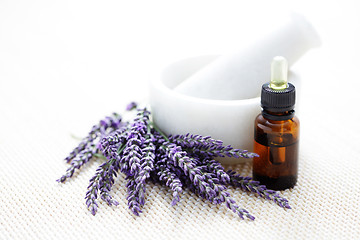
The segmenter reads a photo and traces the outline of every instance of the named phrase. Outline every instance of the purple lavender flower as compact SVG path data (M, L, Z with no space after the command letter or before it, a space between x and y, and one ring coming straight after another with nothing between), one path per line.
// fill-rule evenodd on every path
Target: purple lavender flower
M257 193L261 197L273 201L280 206L286 208L291 208L288 203L287 199L283 198L275 191L268 189L263 185L260 185L258 181L253 181L251 177L244 177L231 170L226 172L222 165L216 160L206 160L205 164L206 163L208 167L209 172L212 172L217 178L221 184L226 185L230 184L235 187L241 187L242 190Z
M244 219L244 216L251 220L255 219L248 211L244 209L239 207L236 203L236 202L226 190L226 187L223 185L216 185L219 183L219 179L212 177L214 175L211 173L205 173L204 176L205 176L205 180L208 184L208 186L205 191L197 188L197 187L192 184L194 183L190 183L190 189L201 197L208 200L214 204L220 204L225 202L226 206L235 213L242 219ZM208 194L209 191L213 191L213 194Z
M137 216L142 212L139 201L140 195L139 197L139 192L137 189L137 184L133 176L128 176L127 179L128 181L126 185L128 194L127 198L128 202L128 206L131 211Z
M222 165L217 161L212 159L205 159L204 161L204 165L205 163L207 167L209 172L213 173L216 176L220 183L225 185L229 183L230 182L230 178L228 174L224 169Z
M171 203L172 206L176 205L176 203L180 201L180 195L182 191L182 185L181 181L176 173L180 174L178 172L173 170L173 168L169 167L167 164L168 158L167 160L166 156L162 155L162 156L158 158L162 160L156 162L155 172L156 174L156 179L161 182L164 182L166 186L167 186L172 190L173 194L172 193L173 199Z
M183 170L184 174L189 177L192 182L193 182L195 186L199 185L200 190L201 189L202 193L208 185L208 184L204 182L205 179L204 174L199 167L196 167L195 160L196 159L190 158L186 155L186 152L182 151L181 147L174 144L168 142L164 142L160 147L160 148L168 158L174 166L179 167Z
M118 165L121 159L120 152L125 145L127 140L129 131L128 130L127 125L123 127L114 131L107 136L102 138L100 142L100 149L102 153L108 160L115 159L118 161Z
M137 172L136 171L134 175L134 179L136 186L136 190L137 190L136 194L138 195L137 200L138 202L142 207L145 203L145 193L146 189L145 184L146 180L150 177L150 173L154 168L155 151L155 147L151 139L148 139L143 142L142 149L141 148L142 155L140 159L140 166Z
M136 109L137 105L137 103L133 102L129 103L126 107L126 111L130 111L134 109Z
M104 163L98 168L94 177L90 181L86 195L86 204L93 215L95 215L97 210L98 206L96 199L98 198L98 192L100 192L101 199L105 201L109 205L116 205L120 204L109 194L114 183L114 177L116 177L119 170L119 164L121 151L120 147L124 144L126 136L127 129L123 127L115 131L106 137L101 140L100 148L103 154L108 160Z
M225 202L230 209L236 213L237 213L242 219L244 215L250 219L255 219L247 211L238 207L233 200L229 198L229 194L225 191L226 187L218 184L218 179L212 177L213 174L209 173L203 172L201 167L196 166L194 159L186 156L186 152L182 151L181 147L174 144L168 142L164 142L160 147L165 153L175 166L177 166L181 168L191 181L192 188L197 194L203 198L208 200L216 204L220 203Z
M230 184L234 186L235 187L239 187L244 191L246 191L256 193L261 197L273 201L281 207L291 209L287 199L280 196L277 192L273 190L267 189L265 185L259 185L261 184L257 181L253 181L251 177L244 177L231 170L227 172L230 178Z
M252 158L258 156L256 153L252 153L247 151L248 150L234 149L231 145L223 146L223 141L213 139L209 136L204 137L199 135L193 135L188 134L184 135L180 135L170 136L169 139L171 142L175 143L180 146L187 151L192 152L198 156L203 157L208 157L212 158L217 157L226 157L224 156L239 158L237 157L248 158Z
M169 140L174 143L175 143L183 148L197 148L199 149L204 148L208 148L212 146L222 146L223 142L219 140L214 139L209 136L204 136L192 134L187 133L189 134L183 135L171 135L169 136Z
M100 146L103 155L108 159L109 165L103 172L99 180L99 187L101 199L103 199L109 205L118 205L117 201L113 200L113 198L109 193L114 183L114 176L116 177L120 167L119 165L120 163L122 151L123 151L128 132L128 129L125 127L123 127L102 138Z
M221 201L224 201L226 204L227 208L228 208L238 215L241 219L244 219L244 216L251 220L255 220L255 217L250 214L247 210L243 209L238 206L233 198L231 198L229 193L227 192L221 192L220 197Z
M123 155L120 162L120 167L121 171L127 175L129 175L133 176L140 167L140 159L142 155L141 148L140 149L141 142L142 141L137 139L133 138L127 142L124 151L123 150Z
M113 199L109 194L110 189L114 182L113 176L116 176L117 169L116 168L116 159L111 160L106 162L100 165L96 171L96 174L90 179L89 183L88 190L85 197L86 201L86 205L93 215L95 215L97 211L98 205L97 203L98 193L100 191L101 198L110 205L118 205L118 202Z
M145 181L150 177L150 173L154 168L155 150L155 146L153 142L154 138L152 135L149 123L149 117L150 113L145 109L139 109L137 115L134 121L130 126L130 130L120 163L120 170L127 175L129 179L128 184L128 192L129 190L128 201L129 207L135 215L139 214L138 207L145 205ZM129 189L130 188L136 188L136 191Z
M144 135L148 132L149 120L149 112L145 109L138 111L137 116L134 121L130 126L130 131L127 140L126 146L123 152L123 156L120 162L122 171L125 173L128 172L133 175L140 169L141 165L142 152L141 148L143 143L145 140Z
M107 117L103 120L101 120L99 124L94 126L90 132L70 154L69 156L64 159L72 165L67 169L65 174L56 181L60 182L65 182L67 179L72 177L76 169L80 169L84 165L92 159L94 155L98 153L99 149L98 141L100 137L116 129L120 126L122 118L119 114L113 113L111 117Z
M139 174L143 179L141 180L143 181L148 178L149 178L150 174L150 171L154 169L155 153L155 146L151 138L147 138L142 145L142 151L143 155L141 159L141 170Z
M108 163L102 163L104 164L100 165L96 171L96 175L91 178L89 182L90 182L89 187L88 185L88 190L86 193L85 200L86 198L86 204L92 215L95 215L97 211L98 207L97 199L98 197L98 191L100 186L99 183L99 179L103 170L104 166Z
M94 141L96 139L105 134L109 128L113 130L113 129L117 129L121 122L122 118L119 114L113 112L112 116L108 117L107 117L99 122L99 124L93 126L91 131L89 132L88 136L83 139L82 140L79 144L65 159L66 162L70 162L73 159L83 150L89 145L91 145Z
M76 169L80 169L83 165L90 161L93 156L98 152L98 148L97 148L96 144L92 143L91 144L87 144L86 148L82 150L73 158L71 162L71 166L67 169L65 174L63 176L56 180L56 181L61 182L61 183L66 181L67 179L72 177Z
M103 171L102 175L99 179L99 188L101 199L105 201L109 206L114 205L118 205L119 203L115 200L113 198L110 194L110 191L114 183L114 177L116 177L119 169L115 159L111 160L108 167Z

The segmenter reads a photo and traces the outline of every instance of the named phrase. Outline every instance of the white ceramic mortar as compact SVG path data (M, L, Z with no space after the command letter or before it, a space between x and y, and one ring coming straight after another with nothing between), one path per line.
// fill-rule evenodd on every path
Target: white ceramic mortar
M159 128L167 134L184 134L188 133L209 136L222 140L225 144L229 144L236 148L253 150L253 123L256 116L261 112L260 103L260 91L261 87L258 84L248 85L249 91L258 92L252 98L240 100L217 100L198 98L185 95L175 92L172 89L199 69L213 61L217 56L214 55L210 56L199 56L178 61L166 67L158 78L154 78L151 82L150 87L150 102L154 122ZM231 164L243 162L249 160L241 158L218 158L222 163ZM264 78L264 83L268 80ZM289 81L294 82L292 78Z

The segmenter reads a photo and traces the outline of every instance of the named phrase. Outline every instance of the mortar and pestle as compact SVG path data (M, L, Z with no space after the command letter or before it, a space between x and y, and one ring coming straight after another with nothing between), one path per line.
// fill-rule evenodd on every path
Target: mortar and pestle
M312 48L320 46L320 40L317 33L306 19L298 14L293 14L281 24L277 26L265 36L255 41L250 45L243 46L234 53L220 56L216 55L198 56L177 61L165 67L159 76L150 82L150 102L153 120L158 127L166 134L197 134L222 140L226 145L230 145L235 148L253 150L254 119L261 112L260 101L260 91L262 84L270 80L270 64L273 56L283 56L288 59L289 68L308 51ZM235 164L250 160L239 158L217 158L222 164ZM300 78L290 74L289 79L295 86L300 86Z

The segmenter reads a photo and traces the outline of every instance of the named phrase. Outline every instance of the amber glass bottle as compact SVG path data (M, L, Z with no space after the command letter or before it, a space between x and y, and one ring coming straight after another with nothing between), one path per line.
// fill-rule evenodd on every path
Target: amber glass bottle
M297 183L298 161L299 137L299 119L294 115L295 95L295 87L291 83L287 83L287 64L285 59L281 57L277 57L273 59L272 68L272 75L271 82L262 86L261 105L263 109L262 113L258 115L255 122L254 152L260 156L253 159L253 178L263 184L268 188L275 190L282 190L293 187Z

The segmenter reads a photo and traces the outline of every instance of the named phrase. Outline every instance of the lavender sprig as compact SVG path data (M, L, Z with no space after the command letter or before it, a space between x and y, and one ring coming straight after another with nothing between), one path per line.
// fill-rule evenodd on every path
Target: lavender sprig
M102 138L100 142L100 147L102 154L109 160L114 159L118 162L116 163L119 164L121 157L120 153L122 152L124 147L125 147L128 136L129 131L126 127L122 127L122 128L116 130L111 133L107 136Z
M220 204L224 202L225 202L227 208L228 208L238 215L241 219L244 219L244 216L251 220L255 219L248 211L244 209L239 207L236 203L236 202L231 196L229 192L225 191L226 187L223 185L216 185L220 182L218 178L214 177L211 177L214 175L210 173L206 173L208 174L204 174L207 181L211 187L211 188L215 190L216 193L214 198L206 198L209 200L213 203L216 204Z
M145 109L138 111L137 116L134 121L130 126L130 130L123 156L120 162L121 168L125 173L129 172L129 174L133 176L136 172L140 169L141 165L140 159L142 158L142 152L141 148L143 143L145 140L144 135L146 134L148 127L149 116L149 112Z
M239 158L239 157L246 158L251 158L259 156L255 153L249 152L246 150L239 149L235 149L229 145L228 146L224 146L222 141L213 139L209 136L204 137L199 135L193 135L188 134L184 135L180 135L170 136L169 139L171 142L175 143L183 148L187 151L197 154L202 157L208 157L212 158L217 157L226 157L224 156Z
M254 221L254 217L248 213L245 209L240 209L230 197L229 193L225 191L226 187L222 185L217 184L217 179L213 179L211 174L207 173L203 173L199 167L196 167L194 159L186 156L186 152L182 151L181 147L167 142L164 142L161 147L175 166L179 166L190 179L196 193L203 198L208 200L216 204L226 202L227 206L241 217L245 216L250 219Z
M145 193L146 189L145 185L146 179L150 178L150 172L153 170L154 166L155 151L155 147L151 139L146 139L141 150L142 154L143 154L140 160L140 164L141 164L138 171L134 174L134 179L136 186L136 193L133 194L138 197L137 198L138 203L142 206L145 204ZM129 207L133 205L129 203Z
M122 118L119 114L115 113L114 113L109 117L107 117L99 122L99 124L93 126L92 129L86 137L82 139L78 146L75 148L73 150L65 159L66 162L69 162L77 156L81 151L85 149L87 145L89 145L93 143L95 139L99 138L102 135L106 134L106 133L109 128L113 130L113 129L117 129L121 123Z
M267 189L265 185L259 185L261 184L257 181L253 181L251 177L244 177L229 169L228 173L230 177L230 184L234 186L235 187L241 187L242 190L255 193L259 195L261 197L270 200L274 201L279 206L284 208L291 209L291 208L287 199L280 196L277 192L273 190Z
M228 174L223 167L218 161L211 159L207 159L203 162L205 163L207 167L209 172L213 173L217 178L221 184L227 185L230 181L230 178Z
M119 170L119 159L120 161L119 153L119 149L121 149L122 145L120 144L115 144L105 147L107 148L102 148L102 152L104 156L108 159L109 165L109 166L105 168L100 178L99 179L99 187L100 195L101 199L105 201L109 206L114 205L118 205L119 203L115 200L113 198L110 194L111 189L114 183L114 177L116 177Z
M222 141L213 139L209 136L204 136L192 134L187 133L189 134L183 135L173 135L169 136L169 140L174 143L175 143L183 148L199 148L197 149L203 148L207 148L210 146L220 146L223 144Z
M215 191L209 187L209 183L205 182L205 178L204 174L201 169L197 167L193 158L189 158L186 154L186 152L182 151L181 147L174 144L168 142L164 142L160 147L164 152L168 158L175 167L180 167L184 173L199 190L200 193L205 193L208 199L214 198Z
M126 111L130 111L136 109L137 105L137 103L135 102L130 102L126 107Z
M142 212L140 205L139 198L141 197L139 193L140 193L137 189L137 184L135 180L134 176L129 176L126 178L128 181L126 185L128 194L127 198L128 202L128 206L131 211L137 216Z
M103 120L101 120L99 124L94 126L90 132L70 154L65 160L72 165L67 169L65 174L56 181L63 183L68 179L72 177L76 169L79 169L93 158L93 156L97 154L99 150L96 141L100 136L104 135L108 132L112 131L120 126L122 118L119 114L113 113L111 117L107 117Z
M98 197L98 191L100 187L99 180L105 170L109 164L109 162L104 162L106 163L101 164L96 171L96 174L90 179L90 183L88 187L88 192L87 190L85 198L86 200L86 204L89 210L91 211L92 215L95 215L97 211L98 205L97 201L96 201Z
M220 201L224 201L226 204L227 208L228 208L238 215L241 219L244 219L244 216L251 220L255 220L255 217L251 215L248 211L244 209L239 207L236 203L234 199L229 196L231 195L227 192L222 192L221 195L222 200Z
M176 205L176 203L180 201L180 195L182 192L182 185L181 181L178 176L173 169L170 168L167 164L168 158L167 160L166 156L162 155L160 158L161 160L156 163L155 172L157 176L157 178L160 182L164 182L166 186L170 188L172 190L173 194L172 193L173 199L171 203L172 206Z
M129 132L127 128L128 124L126 124L126 125L112 132L108 135L107 136L102 138L100 142L100 148L105 157L110 158L115 156L110 155L115 153L110 150L110 149L112 146L125 143L128 136L128 132Z
M214 160L207 160L207 164L209 171L213 172L213 174L217 176L221 184L226 185L230 184L235 187L240 187L244 191L256 193L261 197L273 201L280 206L284 208L291 208L288 203L287 199L283 198L275 191L267 189L265 185L260 185L258 181L253 181L251 177L245 177L241 176L234 171L230 170L226 172L222 165L218 161Z
M86 146L86 148L80 151L71 162L71 166L67 169L65 174L63 176L56 180L57 181L62 183L66 181L67 179L72 177L76 169L80 169L83 165L90 161L93 156L98 152L98 148L97 148L96 144L92 143Z
M116 163L116 159L112 159L109 164L109 165L103 172L103 173L99 179L99 187L100 195L101 199L105 201L109 206L114 205L118 205L119 203L115 200L113 198L110 194L110 191L114 183L114 179L117 175L118 170L118 164Z
M144 181L150 177L150 172L154 169L155 153L155 146L151 138L144 140L141 151L143 155L142 156L140 160L140 170L137 175L138 182L146 183Z
M139 109L136 117L131 125L131 129L127 141L123 156L120 161L121 165L121 170L129 177L128 186L128 201L129 207L135 215L139 215L139 208L145 204L145 193L146 189L145 184L146 179L150 178L150 172L154 169L155 147L149 123L149 117L150 113L145 109Z
M100 178L99 183L100 187L99 187L101 199L105 201L109 205L118 205L119 203L113 199L113 198L109 193L114 183L114 176L116 177L120 167L120 163L122 151L124 150L126 138L127 138L128 131L126 127L123 127L113 132L106 137L101 140L101 149L102 153L111 163L107 170L104 174L102 178Z

